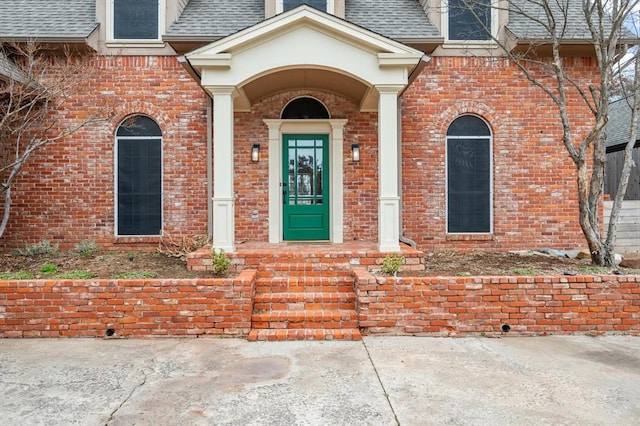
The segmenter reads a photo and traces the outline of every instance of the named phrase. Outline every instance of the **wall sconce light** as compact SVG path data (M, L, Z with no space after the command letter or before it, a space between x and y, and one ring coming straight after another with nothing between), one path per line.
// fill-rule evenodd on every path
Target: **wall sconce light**
M359 144L352 144L351 148L352 160L354 162L359 162L360 160L360 149Z
M251 151L251 161L254 162L259 162L260 158L260 145L258 144L254 144Z

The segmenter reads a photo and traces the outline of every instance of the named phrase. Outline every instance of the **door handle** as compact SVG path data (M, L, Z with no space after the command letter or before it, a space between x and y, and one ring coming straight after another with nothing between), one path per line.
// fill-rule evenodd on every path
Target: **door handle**
M280 184L282 188L283 201L283 205L287 205L287 183L283 182Z

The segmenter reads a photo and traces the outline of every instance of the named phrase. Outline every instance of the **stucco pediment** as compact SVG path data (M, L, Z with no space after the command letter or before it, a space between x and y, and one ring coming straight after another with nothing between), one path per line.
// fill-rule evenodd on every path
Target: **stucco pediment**
M424 55L422 52L307 6L301 6L189 53L185 57L201 76L201 84L207 91L213 91L217 87L234 87L236 91L235 110L248 110L252 103L272 94L286 90L307 89L323 90L341 94L359 104L363 110L374 110L378 107L376 86L407 86L411 72L418 66Z

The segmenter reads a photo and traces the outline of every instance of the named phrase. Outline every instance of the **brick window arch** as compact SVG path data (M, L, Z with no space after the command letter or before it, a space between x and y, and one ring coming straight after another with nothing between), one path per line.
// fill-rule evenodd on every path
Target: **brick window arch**
M157 236L161 234L162 224L162 133L158 124L151 118L141 115L135 115L124 120L119 126L116 132L115 160L116 222L116 234L120 236Z
M473 115L463 115L455 119L449 126L446 135L447 187L447 233L492 233L492 135L488 124L482 119Z

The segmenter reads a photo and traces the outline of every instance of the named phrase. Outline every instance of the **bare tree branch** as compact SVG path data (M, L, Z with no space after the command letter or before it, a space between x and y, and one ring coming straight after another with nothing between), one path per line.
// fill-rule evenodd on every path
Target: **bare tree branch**
M83 128L105 120L112 114L107 107L97 109L94 113L82 118L62 118L59 113L65 109L74 95L89 89L93 74L93 55L63 49L56 51L49 50L34 41L20 44L0 44L0 194L4 200L2 220L0 224L0 237L4 233L10 216L12 187L15 181L33 154L45 146L63 139Z

